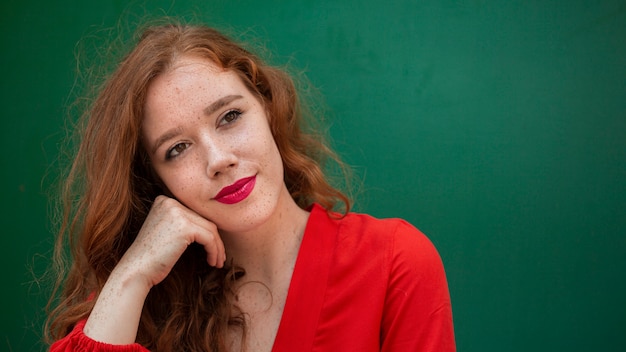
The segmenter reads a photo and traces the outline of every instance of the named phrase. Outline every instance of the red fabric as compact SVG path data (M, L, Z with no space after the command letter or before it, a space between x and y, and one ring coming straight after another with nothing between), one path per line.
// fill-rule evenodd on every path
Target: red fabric
M83 333L83 329L86 321L82 321L77 323L72 332L62 339L54 343L50 348L50 352L148 352L148 350L138 344L118 345L107 344L92 340Z
M273 352L302 351L403 351L433 351L442 352L455 351L452 314L447 283L441 259L431 242L418 230L403 220L397 219L380 220L366 215L352 213L341 219L329 218L324 209L314 204L299 253Z
M407 352L454 352L455 346L450 299L444 270L440 257L431 242L418 230L403 220L395 219L380 220L366 215L352 213L341 219L330 218L321 206L313 205L292 278L282 318L272 352L314 351ZM82 334L84 322L80 322L72 333L52 346L51 352L89 351L134 352L147 350L137 344L118 346L95 342Z

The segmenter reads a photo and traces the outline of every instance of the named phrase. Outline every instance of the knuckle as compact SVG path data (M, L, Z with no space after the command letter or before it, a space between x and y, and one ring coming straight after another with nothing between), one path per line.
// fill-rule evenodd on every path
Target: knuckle
M218 231L217 225L212 222L208 222L207 220L207 230L213 234L216 234Z
M167 197L163 195L159 195L155 198L154 202L155 206L157 204L161 204L167 201L168 197Z

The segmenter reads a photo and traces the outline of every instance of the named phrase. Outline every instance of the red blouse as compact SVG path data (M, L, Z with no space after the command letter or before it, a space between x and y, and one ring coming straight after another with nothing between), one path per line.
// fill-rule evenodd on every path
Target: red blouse
M437 251L425 235L408 223L399 219L376 219L368 215L351 213L342 218L332 218L318 205L313 205L299 252L280 324L272 352L315 351L358 351L362 352L421 351L446 352L455 350L451 305L444 269ZM148 350L137 344L119 346L100 343L90 339L81 332L85 322L80 322L69 335L52 346L51 352L87 351L100 352L110 351L125 352Z

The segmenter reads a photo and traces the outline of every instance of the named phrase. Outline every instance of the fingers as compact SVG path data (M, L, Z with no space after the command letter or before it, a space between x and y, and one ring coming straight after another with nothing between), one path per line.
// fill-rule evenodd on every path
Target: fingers
M222 240L220 236L216 225L183 205L176 200L165 196L159 196L157 200L172 203L170 206L176 207L182 210L183 215L193 226L188 229L189 243L196 242L203 246L207 254L207 263L212 266L222 268L226 259L225 248Z
M216 225L203 218L196 214L195 215L200 218L199 220L200 224L197 225L204 230L197 233L193 241L202 245L207 253L207 263L212 266L219 268L223 268L226 258L225 247L217 229Z
M224 247L222 241L215 241L209 245L205 245L204 247L207 253L207 263L212 266L219 268L223 267L226 260Z
M207 255L207 263L212 266L220 268L224 266L226 256L224 246L216 225L186 207L176 200L165 196L158 196L155 201L137 237L124 256L125 268L133 268L141 276L153 285L157 284L165 278L189 245L194 242L198 243L205 248Z

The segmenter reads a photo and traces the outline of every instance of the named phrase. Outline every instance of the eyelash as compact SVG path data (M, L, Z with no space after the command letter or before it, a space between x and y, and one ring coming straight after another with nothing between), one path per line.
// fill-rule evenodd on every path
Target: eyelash
M222 126L228 124L230 124L238 120L241 116L243 112L237 109L233 109L226 112L223 117L219 119L218 126ZM229 117L233 115L234 113L235 115L230 121L226 121Z
M181 153L188 147L189 143L184 142L182 143L178 143L166 151L165 159L168 160L170 160L177 157ZM172 151L173 153L179 146L183 146L185 147L182 151L178 151L176 155L172 155Z
M218 126L222 126L231 124L237 121L241 116L243 112L237 109L233 109L226 112L223 117L218 120ZM168 160L174 159L188 147L189 143L183 142L184 143L179 143L173 146L166 151L165 159ZM175 150L181 146L186 147L175 155L171 155ZM230 121L227 120L230 119Z

